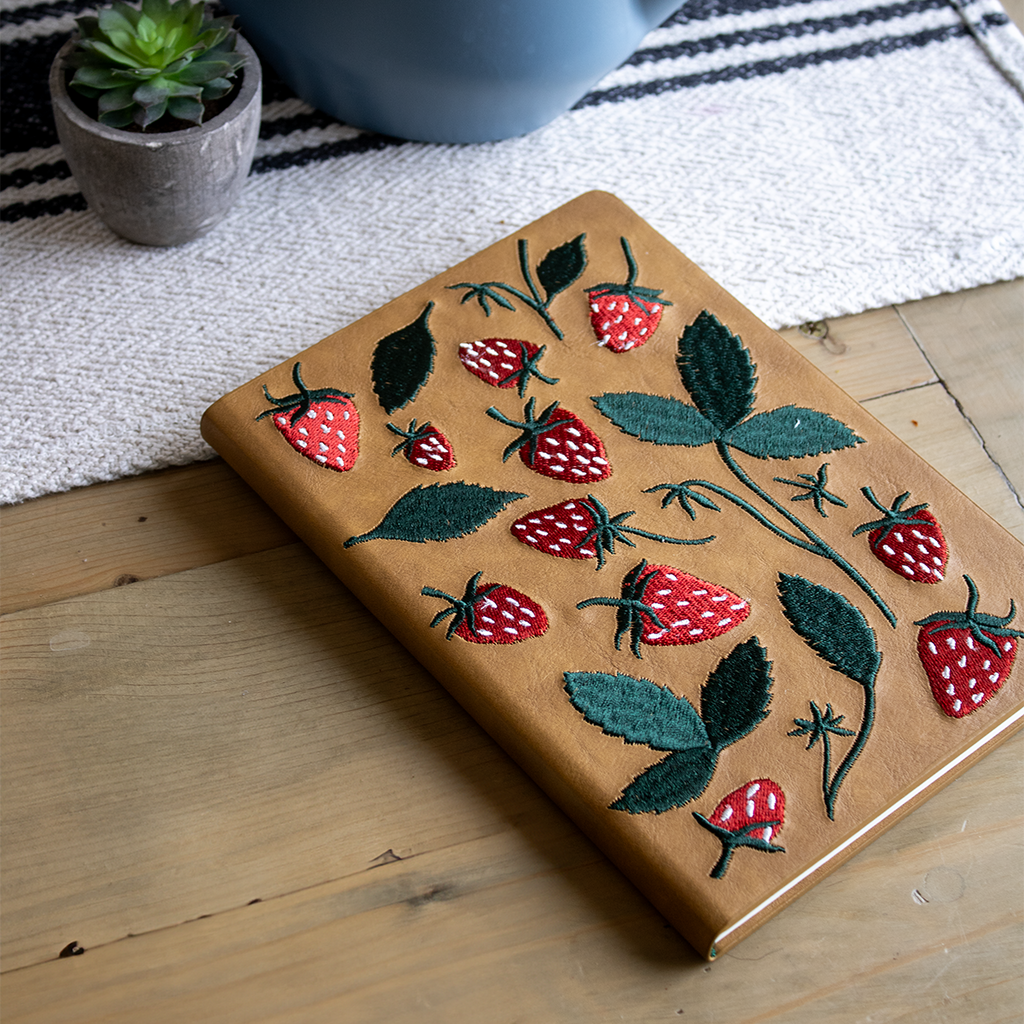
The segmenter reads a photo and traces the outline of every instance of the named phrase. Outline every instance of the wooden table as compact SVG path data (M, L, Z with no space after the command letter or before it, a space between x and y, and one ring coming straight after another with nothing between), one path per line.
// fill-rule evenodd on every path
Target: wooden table
M705 963L227 467L216 461L44 498L3 510L3 848L2 1007L5 1024L359 1022L654 1022L984 1022L1021 1020L1024 737L1019 734L718 962ZM1018 537L1023 535L1024 282L1013 282L831 321L825 342L791 329L785 336Z

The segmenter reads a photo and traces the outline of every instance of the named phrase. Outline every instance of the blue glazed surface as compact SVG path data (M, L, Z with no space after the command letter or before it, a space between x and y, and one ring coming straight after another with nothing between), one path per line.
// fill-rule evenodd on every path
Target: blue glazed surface
M352 125L408 139L436 142L478 142L513 137L540 127L570 108L594 83L629 57L644 35L677 7L680 0L287 0L229 0L230 11L239 15L238 27L303 100Z

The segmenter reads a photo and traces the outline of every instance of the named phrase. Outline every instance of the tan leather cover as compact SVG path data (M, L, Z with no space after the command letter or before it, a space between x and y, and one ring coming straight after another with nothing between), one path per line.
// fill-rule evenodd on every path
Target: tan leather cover
M936 703L917 652L917 619L966 606L968 574L980 593L979 611L1003 617L1020 586L1021 549L1014 539L615 197L594 191L576 199L218 400L203 418L203 435L706 957L723 952L1015 730L1024 715L1019 667L984 705L965 718L949 718ZM833 546L899 620L895 629L848 572L782 538L732 501L704 490L721 511L694 504L696 521L647 487L701 478L745 499L771 521L788 526L727 470L714 443L693 447L648 443L619 430L591 401L603 393L638 392L690 401L676 365L677 340L705 309L741 338L757 366L755 412L793 405L825 412L864 440L854 447L786 461L733 452L744 474ZM609 809L629 783L665 753L602 731L571 703L564 672L642 677L685 697L699 711L701 685L734 647L756 636L773 665L770 713L751 732L722 750L710 782L698 797L661 813ZM822 742L807 750L809 735L789 735L827 703L851 733L861 724L864 688L825 662L791 626L779 598L779 573L798 576L842 595L863 614L881 651L873 728L839 789L831 821L823 799ZM503 450L517 433L485 413L490 406L519 421L526 401L513 389L488 388L459 362L458 344L485 338L523 339L547 347L538 368L558 384L533 379L526 392L540 410L556 399L601 436L613 470L610 478L579 487L538 474ZM616 597L624 577L642 558L720 584L750 602L750 614L737 628L703 643L668 646L614 647L615 607L576 605L595 596ZM553 557L514 540L509 527L521 515L591 492L612 512L636 511L626 524L675 538L716 537L704 546L676 546L632 535L635 550L620 542L599 573L594 562ZM333 472L302 457L262 414L269 406L262 385L276 398L295 392L291 371L298 361L307 387L350 391L361 416L359 461L348 472ZM378 539L344 547L345 540L373 529L400 497L415 487L460 480L523 494L471 534L439 542ZM484 582L503 582L537 599L550 619L545 635L503 645L472 643L428 625L444 603L420 593L427 586L460 596L468 579L482 569ZM901 578L872 555L866 533L852 537L857 526L880 517L860 491L866 485L888 506L904 491L938 517L951 553L943 582L930 585ZM663 290L667 305L655 335L641 348L618 354L596 343L586 291L601 283L626 281L625 236L639 267L637 285ZM773 779L785 793L785 824L771 841L785 853L738 847L721 878L709 877L723 847L693 816L710 817L724 796L756 779ZM533 276L544 255L583 233L587 262L580 278L552 299L547 310L565 336L559 340L540 315L506 291L511 310L491 300L489 318L464 285L498 281L527 292L517 244L525 238ZM371 365L378 341L416 321L432 301L428 327L436 345L433 370L412 401L389 416L374 393ZM436 475L391 453L399 439L385 425L407 426L412 417L440 428L453 444L458 465ZM847 506L791 500L802 491L774 479L811 477L828 462L827 490ZM854 739L835 730L829 735L833 773Z

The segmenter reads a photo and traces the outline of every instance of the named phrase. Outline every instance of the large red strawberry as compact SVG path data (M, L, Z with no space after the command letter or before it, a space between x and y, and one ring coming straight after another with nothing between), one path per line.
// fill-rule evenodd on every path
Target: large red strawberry
M889 509L876 499L870 487L864 487L861 492L882 514L882 518L861 525L853 532L854 536L869 530L869 546L876 557L892 571L915 582L937 583L943 580L948 556L947 545L940 525L924 503L904 508L909 492L899 495Z
M354 466L359 454L359 414L352 400L352 394L332 388L310 389L304 384L300 372L301 363L294 364L292 375L298 393L275 399L264 384L264 395L274 406L256 417L257 421L272 415L274 424L293 448L307 458L327 468L341 472L349 470Z
M423 587L421 593L426 596L440 598L449 602L449 607L438 613L430 623L431 629L452 615L446 633L447 640L454 635L471 642L485 644L508 644L543 635L549 626L544 609L532 599L505 584L480 584L482 571L476 573L467 583L463 596L459 598L431 587Z
M489 385L501 388L516 388L522 398L531 379L535 377L548 384L557 384L559 379L546 376L538 368L539 361L546 350L546 346L538 346L528 341L513 339L490 338L459 344L459 357L465 368Z
M401 452L410 463L434 471L444 471L452 468L456 463L452 446L444 434L429 422L417 427L417 422L414 418L405 430L389 422L386 428L405 439L392 450L392 456Z
M590 482L604 479L612 474L602 440L573 413L560 407L557 401L545 408L538 418L534 416L535 398L530 398L524 410L524 422L515 421L506 417L494 407L488 409L487 414L503 424L522 430L522 434L504 449L502 462L506 461L517 451L526 466L545 476L574 483Z
M673 544L701 544L710 541L712 537L687 540L663 536L625 525L623 521L636 513L631 510L611 516L604 504L591 493L585 498L572 499L522 516L512 524L510 531L517 540L542 552L558 557L576 559L597 559L599 570L605 563L605 552L614 554L617 539L631 547L636 547L626 534L630 534Z
M628 274L625 284L604 283L589 289L590 319L599 344L615 352L622 352L642 346L653 335L661 319L663 307L673 304L660 299L661 291L635 285L637 266L626 237L619 239L627 262Z
M620 649L622 637L629 631L631 652L641 658L640 643L657 646L692 644L716 638L736 627L746 619L750 611L749 603L727 589L670 566L651 565L645 559L624 576L620 598L596 597L578 603L577 609L593 605L606 605L617 607L616 649Z
M785 852L785 848L771 844L771 840L781 831L785 816L785 796L780 786L771 779L762 778L749 782L735 790L723 799L709 818L694 812L694 818L721 841L723 849L720 857L709 876L718 879L724 876L734 851L740 847L748 847L770 853Z
M946 715L960 719L984 705L1003 684L1011 671L1017 651L1017 641L1024 633L1007 627L1016 614L1012 598L1008 615L1001 617L977 612L978 590L971 577L964 575L969 595L966 611L938 612L914 623L922 627L918 635L918 654L929 681L933 696Z

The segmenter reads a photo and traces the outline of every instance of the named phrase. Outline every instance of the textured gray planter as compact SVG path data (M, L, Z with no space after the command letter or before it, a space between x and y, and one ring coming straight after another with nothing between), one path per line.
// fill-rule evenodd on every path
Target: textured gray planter
M90 209L116 233L132 241L153 246L177 246L207 233L223 218L238 197L248 175L258 136L261 110L262 78L259 61L251 46L240 37L235 48L246 56L241 87L230 106L208 122L181 131L136 133L105 127L81 111L67 93L64 59L73 42L63 46L51 66L49 84L58 135L68 163Z

